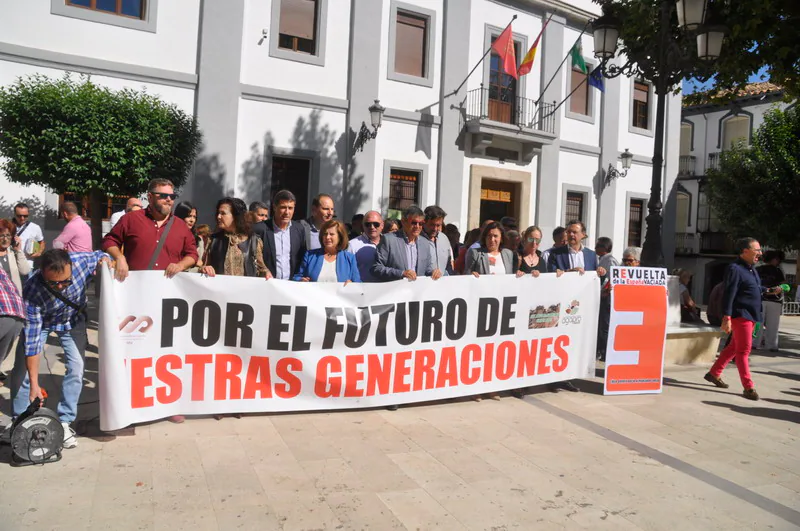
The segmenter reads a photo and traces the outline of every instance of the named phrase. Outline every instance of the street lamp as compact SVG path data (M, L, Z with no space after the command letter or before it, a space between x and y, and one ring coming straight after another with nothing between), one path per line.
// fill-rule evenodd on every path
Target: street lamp
M688 31L694 31L704 23L708 5L706 0L678 0L677 5L678 25Z
M626 50L627 60L622 66L609 61L615 54L617 43L609 38L619 35L620 23L616 27L613 20L606 11L592 25L595 47L595 57L601 60L598 70L604 77L613 78L621 75L642 77L652 82L656 93L656 119L654 129L654 149L652 163L651 191L648 206L647 226L641 261L643 266L664 266L662 239L662 175L666 104L667 97L680 79L680 72L696 72L697 61L692 54L684 51L693 30L699 30L697 35L698 57L704 61L710 61L719 57L725 30L719 25L704 25L708 8L708 0L660 0L658 7L657 29L653 41L646 46ZM679 24L686 31L676 36L672 23L673 9L677 9ZM606 177L609 184L611 172Z
M370 140L376 138L378 130L382 124L382 118L385 108L381 106L377 98L369 108L371 123L373 129L371 132L364 121L362 121L362 125L355 141L354 148L355 151L362 151L365 144Z
M605 188L609 186L613 180L626 177L631 166L634 155L626 148L624 152L620 155L623 171L621 172L614 166L610 164L606 173L605 182L604 180Z

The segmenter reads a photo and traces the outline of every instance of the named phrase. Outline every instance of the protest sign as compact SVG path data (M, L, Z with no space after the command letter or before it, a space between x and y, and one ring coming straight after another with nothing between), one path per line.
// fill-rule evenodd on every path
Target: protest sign
M610 270L611 294L611 314L606 355L604 394L630 394L661 393L662 387L668 302L667 289L667 272L664 268L624 267L614 266Z
M269 412L362 408L435 400L506 390L594 375L599 289L595 273L516 277L512 275L406 280L377 284L347 284L304 283L225 276L210 278L196 274L182 274L167 280L161 272L134 272L120 284L104 269L100 321L101 429L108 430L178 414Z

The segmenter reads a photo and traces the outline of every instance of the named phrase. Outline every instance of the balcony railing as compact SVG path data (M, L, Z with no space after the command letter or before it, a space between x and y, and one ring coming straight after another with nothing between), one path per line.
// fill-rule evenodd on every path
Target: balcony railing
M693 255L698 253L697 248L697 238L695 233L675 233L675 253L679 255Z
M541 102L537 105L534 100L520 97L503 97L499 99L490 96L490 89L482 87L467 92L467 118L471 120L487 120L514 125L522 128L543 131L551 134L555 134L555 103L549 103Z
M724 232L704 232L700 234L700 253L717 254L734 254L734 241L728 233Z
M696 156L680 156L679 161L679 176L683 176L686 177L695 175L696 161Z
M721 152L715 152L713 153L709 153L708 156L707 170L714 169L718 169L720 164Z

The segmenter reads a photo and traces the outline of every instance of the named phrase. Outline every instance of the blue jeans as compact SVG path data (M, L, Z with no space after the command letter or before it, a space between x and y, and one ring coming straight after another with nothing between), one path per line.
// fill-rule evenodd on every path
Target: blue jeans
M61 422L72 423L76 418L79 399L83 385L84 359L86 343L86 337L85 320L81 319L71 331L55 331L44 329L40 332L43 346L48 336L52 333L56 334L64 351L65 357L66 373L63 379L61 397L57 409L57 413ZM11 398L13 402L13 416L17 417L25 411L29 405L30 383L26 365L24 333L22 333L16 352L16 357L11 379Z

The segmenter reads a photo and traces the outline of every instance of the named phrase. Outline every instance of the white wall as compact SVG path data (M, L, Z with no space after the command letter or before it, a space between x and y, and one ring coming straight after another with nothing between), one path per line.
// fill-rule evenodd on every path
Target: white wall
M279 33L279 20L271 21L272 2L277 0L246 0L242 57L242 83L336 98L347 98L347 85L350 31L350 0L328 0L327 14L325 66L318 66L270 56L269 35L260 46L258 43L262 36L262 30L266 29L270 35Z
M303 149L320 152L320 192L332 193L337 200L338 196L329 183L337 183L341 191L342 170L340 166L341 160L337 152L337 143L345 129L345 114L331 111L320 111L303 107L247 100L240 100L236 160L237 171L235 193L247 202L263 198L258 193L263 187L263 169L266 146L268 144L280 149ZM316 195L317 191L309 187L309 197ZM312 114L317 121L312 124Z
M51 14L51 0L3 0L0 4L0 38L4 42L44 50L188 73L196 73L199 14L199 0L163 0L158 3L157 32L153 33Z

